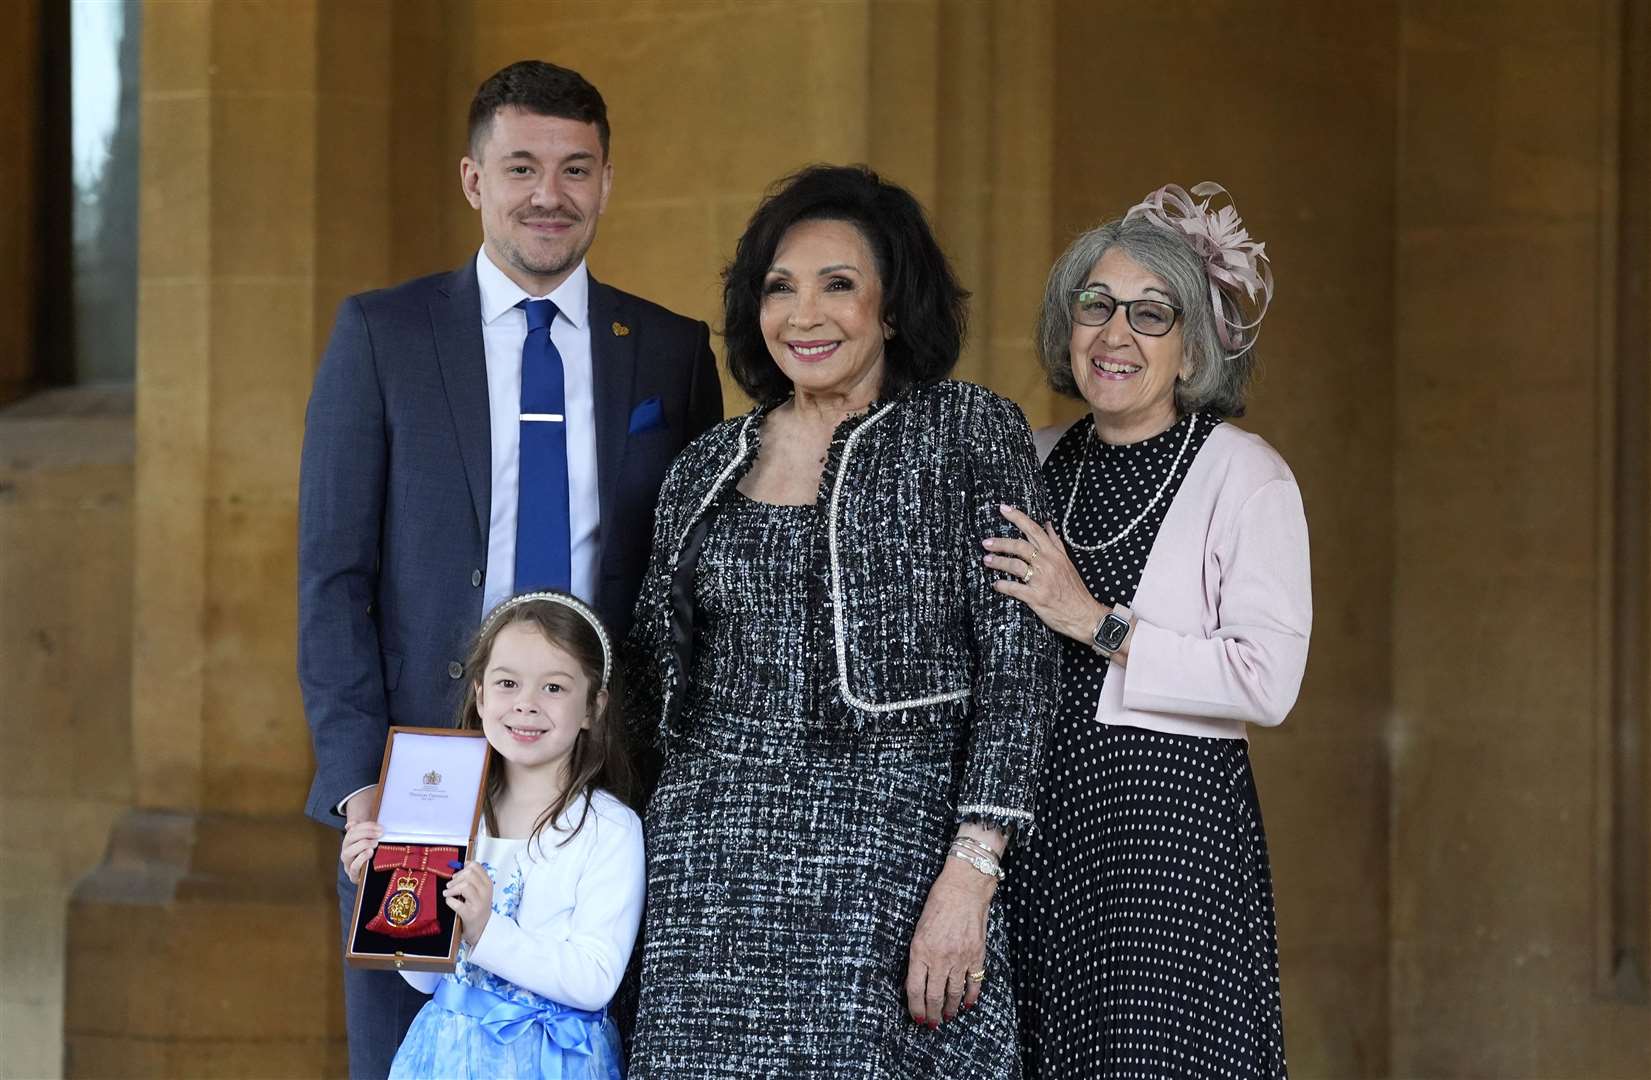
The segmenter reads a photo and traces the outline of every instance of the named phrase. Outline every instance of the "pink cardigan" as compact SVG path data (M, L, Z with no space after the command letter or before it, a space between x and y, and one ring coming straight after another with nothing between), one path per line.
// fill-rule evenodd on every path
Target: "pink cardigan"
M1125 664L1109 667L1097 705L1096 722L1204 737L1246 738L1246 723L1278 726L1295 703L1305 668L1311 622L1310 571L1307 527L1297 482L1281 456L1260 437L1223 422L1210 433L1173 500L1147 560L1132 607L1137 619ZM1045 458L1067 426L1038 432L1039 456Z

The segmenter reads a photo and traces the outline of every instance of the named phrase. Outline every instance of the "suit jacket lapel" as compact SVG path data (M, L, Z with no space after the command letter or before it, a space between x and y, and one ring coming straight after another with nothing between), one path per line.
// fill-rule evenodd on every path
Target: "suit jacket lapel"
M482 339L479 287L473 262L453 273L441 284L429 307L439 364L473 504L477 527L485 545L489 530L491 491L491 429L485 351Z
M621 336L613 327L626 323L622 300L617 291L591 278L589 294L589 327L593 368L593 389L598 476L599 510L604 533L614 526L613 512L615 492L628 434L629 414L636 364L636 336L633 332Z

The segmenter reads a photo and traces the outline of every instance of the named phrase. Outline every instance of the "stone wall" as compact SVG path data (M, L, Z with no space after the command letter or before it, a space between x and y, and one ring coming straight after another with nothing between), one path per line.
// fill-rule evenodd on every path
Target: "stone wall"
M1248 418L1296 468L1313 532L1316 629L1306 685L1289 723L1252 741L1276 871L1291 1072L1298 1077L1651 1077L1651 1013L1609 953L1635 942L1623 881L1645 873L1644 787L1624 765L1651 738L1619 693L1612 634L1623 621L1620 532L1634 533L1635 454L1619 420L1647 415L1619 314L1646 262L1629 208L1651 187L1644 156L1645 0L1449 5L1176 0L1134 8L1049 0L900 0L539 3L526 0L155 0L144 9L142 235L135 469L117 454L41 471L18 446L113 446L60 419L47 430L0 412L0 581L5 584L6 758L31 764L4 788L9 858L67 879L85 866L124 806L104 863L76 892L66 964L46 945L65 923L6 894L6 965L36 976L6 984L7 1075L50 1075L58 1064L54 1019L67 969L69 1071L310 1075L337 1071L342 1047L330 895L332 836L299 818L310 755L294 674L295 468L309 381L341 297L470 259L480 232L456 185L468 96L487 73L520 56L544 55L580 69L604 90L612 114L615 190L591 264L599 277L716 323L718 271L766 185L809 161L866 161L919 194L974 296L974 334L960 372L1018 399L1036 424L1076 414L1040 387L1028 338L1046 267L1070 235L1167 182L1223 181L1273 258L1280 283ZM256 921L259 963L278 966L300 1004L270 1012L257 981L204 957L238 916ZM269 854L272 877L246 881L225 857L252 844ZM7 116L28 111L28 80L0 81ZM27 179L7 158L5 195ZM289 878L286 895L247 892Z
M0 712L0 858L8 869L0 879L0 999L0 1077L32 1078L57 1075L61 1069L66 905L73 883L99 862L109 827L131 803L132 402L129 390L53 390L0 410L0 683L5 697Z
M1622 173L1625 44L1646 56L1642 4L1638 42L1625 42L1622 15L1634 6L1605 1L1554 6L1531 2L1459 7L1401 3L1395 386L1391 915L1392 1065L1397 1076L1651 1076L1651 1011L1646 1007L1642 924L1638 968L1616 981L1610 924L1612 758L1646 751L1646 716L1638 714L1638 744L1613 745L1610 719L1613 571L1609 529L1621 507L1612 481L1619 368L1651 363L1643 348L1621 351L1614 308L1623 257L1620 208L1645 202L1651 172ZM1638 837L1642 890L1647 833L1641 816Z

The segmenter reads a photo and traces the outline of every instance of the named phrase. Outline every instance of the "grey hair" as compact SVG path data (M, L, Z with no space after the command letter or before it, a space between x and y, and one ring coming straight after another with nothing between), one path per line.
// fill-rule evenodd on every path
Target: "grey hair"
M1036 329L1036 349L1051 389L1068 397L1081 397L1072 373L1069 353L1073 321L1071 312L1073 291L1085 285L1092 268L1110 248L1116 247L1166 283L1174 305L1182 309L1183 360L1192 375L1175 383L1175 405L1182 416L1201 410L1229 418L1244 415L1245 398L1256 364L1254 348L1230 357L1220 342L1210 297L1210 282L1201 257L1182 238L1140 216L1115 219L1080 234L1051 268ZM1253 332L1243 337L1253 341Z

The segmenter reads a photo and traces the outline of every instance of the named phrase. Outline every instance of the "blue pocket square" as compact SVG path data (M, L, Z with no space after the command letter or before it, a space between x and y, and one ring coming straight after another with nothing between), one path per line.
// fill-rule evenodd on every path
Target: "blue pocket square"
M634 435L666 426L661 400L657 395L643 401L633 408L628 427L628 434Z

